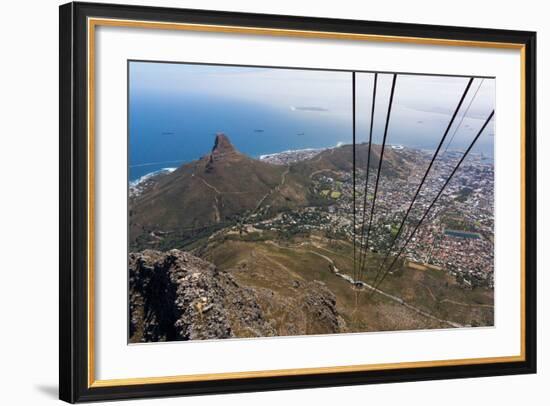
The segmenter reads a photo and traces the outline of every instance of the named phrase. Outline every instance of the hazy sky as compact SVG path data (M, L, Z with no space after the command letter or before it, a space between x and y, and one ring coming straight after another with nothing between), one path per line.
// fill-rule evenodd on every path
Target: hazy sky
M350 117L351 101L350 97L351 91L350 73L280 69L231 67L221 66L170 64L136 64L132 72L136 89L159 93L179 93L183 92L237 99L270 105L277 108L293 111L292 107L320 107L324 110L314 112L342 119ZM297 109L296 115L307 111Z
M131 76L131 94L184 94L207 96L269 106L276 110L314 120L321 117L325 120L346 123L348 128L352 118L352 73L344 72L268 68L256 68L160 63L132 63ZM388 134L388 143L408 143L403 141L406 137L439 140L466 86L468 79L461 77L426 76L400 74L397 78L392 114ZM475 135L485 119L494 108L495 98L495 79L475 79L451 132L452 133L472 99L472 104L456 136L457 147ZM357 73L357 137L360 142L367 139L368 134L374 77L374 73ZM386 117L392 78L392 74L378 74L378 80L374 127L374 142L380 142ZM485 136L492 136L491 125Z

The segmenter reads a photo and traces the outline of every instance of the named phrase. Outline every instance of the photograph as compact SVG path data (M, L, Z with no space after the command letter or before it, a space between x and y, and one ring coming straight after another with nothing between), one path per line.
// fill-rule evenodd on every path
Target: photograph
M490 21L458 18L456 13L437 12L432 19L419 20L417 6L390 7L384 16L371 8L298 10L293 2L273 13L257 5L230 10L77 2L60 5L58 18L59 128L59 212L55 219L59 224L59 335L59 399L70 403L129 399L284 391L295 396L296 390L405 382L424 400L426 391L412 382L485 377L537 373L537 178L537 31L482 6L478 14L497 18ZM434 401L455 392L457 404L468 401L460 392L491 402L504 381L495 378L496 385L479 393L442 386ZM27 241L20 224L13 241ZM415 403L410 394L395 400Z
M499 143L495 129L495 77L440 74L231 65L143 60L127 60L127 121L128 343L254 338L418 330L491 328L495 325L494 222L495 144Z

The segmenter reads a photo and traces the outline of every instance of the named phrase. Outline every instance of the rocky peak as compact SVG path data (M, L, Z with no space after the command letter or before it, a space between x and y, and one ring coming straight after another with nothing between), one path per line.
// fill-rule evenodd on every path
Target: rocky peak
M220 132L216 134L215 142L212 150L212 154L223 154L236 152L236 150L232 144L229 138L225 134Z
M242 156L234 147L229 139L225 134L220 132L216 134L215 142L211 153L207 156L207 160L206 171L209 173L215 171L215 163L218 162L238 161Z

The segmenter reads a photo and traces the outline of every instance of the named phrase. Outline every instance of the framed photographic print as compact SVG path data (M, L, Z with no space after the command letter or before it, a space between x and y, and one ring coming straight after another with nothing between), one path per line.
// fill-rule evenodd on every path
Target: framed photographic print
M60 8L60 398L68 402L314 387L527 373L536 372L535 32L528 32L70 2Z

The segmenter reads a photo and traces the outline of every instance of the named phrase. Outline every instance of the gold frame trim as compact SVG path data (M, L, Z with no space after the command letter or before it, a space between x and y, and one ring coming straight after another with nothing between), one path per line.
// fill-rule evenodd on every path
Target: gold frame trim
M136 385L236 379L273 377L387 370L402 368L415 368L520 362L526 361L525 284L525 198L525 164L526 124L525 120L526 98L525 92L526 48L524 44L510 43L428 38L299 30L200 24L174 23L100 18L89 18L87 31L88 47L88 176L88 268L87 273L88 295L88 388L94 388ZM95 151L95 30L96 26L107 26L189 31L308 38L363 41L445 46L475 47L520 50L520 65L521 99L520 103L521 171L521 223L520 316L520 333L521 347L519 356L511 356L425 361L306 368L180 375L170 376L95 380L95 345L94 328L95 324L94 307L95 291L94 264L94 233Z

